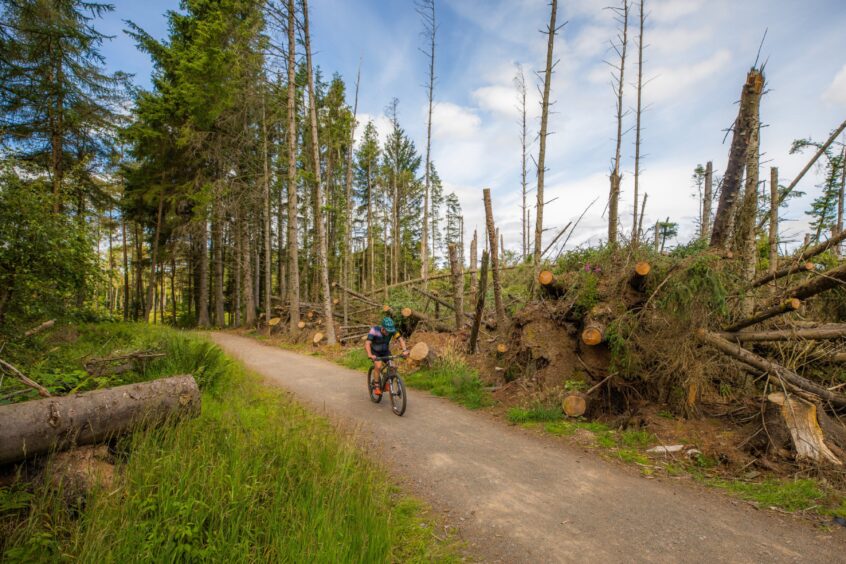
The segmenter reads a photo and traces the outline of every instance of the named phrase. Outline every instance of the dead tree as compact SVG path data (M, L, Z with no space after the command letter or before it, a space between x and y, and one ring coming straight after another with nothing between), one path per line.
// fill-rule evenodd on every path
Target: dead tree
M536 274L540 267L542 250L544 190L546 140L548 133L548 117L549 113L551 80L554 66L553 57L555 36L559 28L556 27L557 5L557 0L551 0L550 22L546 31L548 38L546 62L544 74L544 82L541 106L541 122L539 136L539 149L537 163L537 189L536 194L537 198L533 262L535 266ZM492 257L497 256L492 248Z
M478 248L477 231L474 229L473 237L470 246L470 263L469 267L471 272L470 279L471 302L475 304L478 284L476 269L478 264L477 257Z
M740 342L771 342L797 340L831 340L846 337L846 324L832 323L808 328L797 328L763 331L742 331L717 333L721 337L731 341Z
M353 155L355 131L356 127L357 111L360 77L360 64L356 81L352 123L351 124L346 166L345 187L345 203L346 207L345 214L344 246L343 267L343 280L345 285L351 286L352 268L351 260L352 252L352 209L353 193L352 189L353 171ZM344 299L343 314L344 323L347 324L349 320L349 315L348 300Z
M262 93L262 126L263 148L263 181L264 211L263 221L264 257L264 306L266 333L270 336L271 328L269 322L272 316L271 296L272 274L271 266L272 262L271 253L271 222L269 145L266 118L266 108L265 95Z
M299 329L299 299L300 293L298 247L297 156L296 70L296 21L295 0L288 0L287 5L288 9L287 26L288 43L287 64L288 75L287 94L287 106L288 128L287 134L288 167L287 174L288 234L287 238L288 250L288 298L290 310L289 324L290 332L295 334Z
M769 222L768 244L769 248L769 265L768 272L771 275L777 272L778 252L777 244L778 230L778 167L771 167L770 172L770 199Z
M617 125L615 154L613 167L610 177L610 186L608 206L608 243L611 247L617 244L619 195L621 179L620 168L622 134L623 136L622 122L624 114L623 109L623 96L624 76L628 37L627 38L629 7L628 0L623 0L622 7L613 8L622 27L622 34L618 36L619 45L612 42L613 48L619 58L619 66L614 69L619 74L616 80L615 88L616 94L616 117Z
M843 232L844 191L846 191L846 146L844 146L841 156L841 180L838 194L836 228L836 235L840 236ZM837 244L835 247L835 256L839 258L841 254L841 245Z
M784 301L747 318L741 320L725 328L724 331L729 332L737 331L780 315L798 310L801 305L801 298L793 297Z
M763 86L763 76L757 69L753 69L748 72L747 78L742 90L739 111L733 127L733 134L728 163L725 170L720 198L714 221L710 247L727 248L734 227L733 223L750 141L753 131L757 129L757 105Z
M522 257L524 261L528 253L529 234L528 227L527 186L527 107L526 103L527 95L527 90L525 78L522 65L518 65L518 71L515 76L514 81L518 94L518 108L521 114L520 132L521 150L521 191L522 195L521 216L522 252Z
M639 26L638 49L638 69L636 105L636 131L635 152L634 175L634 195L633 218L632 232L631 239L634 246L639 245L638 225L639 185L640 161L642 103L643 73L643 56L644 44L643 44L645 16L644 7L644 0L641 0L639 8Z
M54 397L0 406L0 465L21 461L28 457L66 449L73 445L81 445L99 442L121 435L141 425L148 426L159 425L180 416L197 416L200 412L200 392L193 376L184 375L60 397Z
M336 341L333 319L333 307L329 279L326 235L323 218L323 197L320 154L320 145L318 133L317 104L315 95L312 58L310 40L308 7L307 0L303 0L303 31L306 54L306 69L308 85L311 139L312 143L315 190L314 196L316 200L314 223L318 244L318 267L323 300L324 317L327 321L326 326L326 340L329 345L334 345Z
M476 304L475 315L471 331L469 343L469 353L475 355L478 336L481 322L484 312L485 299L487 291L488 265L489 260L487 251L483 251L482 255L478 293Z
M710 236L713 193L713 165L711 161L707 161L704 182L703 201L701 229L700 236L703 241Z
M788 295L803 300L809 298L827 290L846 284L846 265L842 265L821 273L806 282L787 290Z
M486 221L489 241L490 257L493 276L493 287L496 313L498 326L501 330L505 325L505 312L501 294L501 287L499 267L499 262L498 243L493 216L491 200L490 189L486 188L483 191L483 195L486 217Z
M452 275L454 309L456 320L456 331L460 330L464 324L464 309L463 305L464 279L462 270L457 250L456 245L452 243L448 245L448 249L450 268Z
M431 143L433 100L435 77L435 58L436 36L437 27L436 23L435 0L417 0L417 11L423 21L424 30L423 34L428 43L422 53L428 57L427 110L427 133L424 180L424 194L423 217L421 244L421 277L423 281L424 289L427 285L429 268L428 234L430 194Z

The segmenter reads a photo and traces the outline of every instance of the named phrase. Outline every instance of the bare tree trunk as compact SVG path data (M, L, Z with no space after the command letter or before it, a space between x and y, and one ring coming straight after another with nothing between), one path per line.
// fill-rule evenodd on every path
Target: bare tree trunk
M486 221L489 240L490 257L493 274L493 286L498 329L502 330L505 325L505 315L504 306L502 301L499 266L498 244L493 216L490 189L486 188L483 191L484 204L486 215Z
M706 165L702 212L701 230L700 237L704 240L710 236L713 193L713 165L712 161L708 161Z
M470 282L471 296L471 302L475 304L478 288L478 282L476 270L477 266L477 252L478 243L476 230L474 230L473 239L471 240L470 251L470 263L469 267L471 274Z
M224 269L223 266L223 233L221 204L219 200L220 196L215 195L212 229L213 269L213 288L214 322L215 326L219 327L223 327L225 323L223 280Z
M547 53L542 101L541 123L539 137L539 149L537 167L537 198L534 245L533 262L535 266L535 278L540 267L542 248L543 219L546 139L548 134L548 117L549 113L551 80L554 64L553 60L554 38L557 31L556 25L557 5L557 0L551 0L550 22L546 33L548 37ZM491 248L491 256L496 257L495 250Z
M295 4L294 0L288 0L288 75L287 102L288 124L288 183L287 187L288 205L288 233L287 242L289 254L288 275L289 327L291 334L299 331L298 325L300 320L299 305L300 300L299 289L298 238L297 231L298 225L297 210L297 156L296 152L297 136L296 111L296 29Z
M778 186L778 167L771 167L770 172L770 203L768 243L769 247L769 273L772 274L777 271L778 261Z
M371 163L368 161L367 170L367 227L368 251L369 291L375 290L375 242L373 220L373 193Z
M617 245L618 225L618 213L620 186L621 180L620 168L622 135L623 101L623 94L625 63L627 48L627 38L629 7L628 0L623 0L622 7L614 9L622 20L622 36L619 46L614 46L620 58L620 63L618 68L619 74L616 85L617 103L617 110L616 115L617 125L616 146L615 151L614 166L610 176L610 188L608 208L608 245L613 246Z
M234 327L240 327L242 323L242 312L243 308L242 291L242 278L244 254L241 230L242 215L240 211L236 211L235 220L231 228L233 232L233 237L235 245L233 265L232 269L234 273L233 281L234 297Z
M744 279L750 283L755 277L757 262L756 228L759 205L759 194L758 190L760 153L760 121L759 112L760 92L756 95L751 96L750 134L746 157L746 175L743 204L739 212L737 222L736 248L744 266ZM748 292L742 301L742 309L746 315L751 315L755 307L754 296Z
M645 18L644 5L644 0L641 0L639 14L638 64L636 122L635 160L634 167L634 199L633 214L632 237L632 245L636 247L639 243L638 230L639 182L640 166L641 152L640 154L641 140L642 93L642 87L643 53L644 47L643 43Z
M527 97L527 89L522 65L520 65L514 80L518 91L518 108L521 114L521 190L522 194L521 217L522 255L524 261L528 255L529 237L527 197L527 107L526 103Z
M845 145L842 152L841 159L841 178L840 187L838 191L837 215L836 226L836 231L835 235L840 235L843 231L844 194L846 190L846 145ZM836 245L834 250L835 256L839 258L841 255L841 244Z
M122 244L123 244L123 298L123 318L125 322L129 320L130 289L129 278L129 264L127 243L126 230L126 220L125 215L122 211L121 216Z
M437 27L436 23L435 0L422 0L418 7L418 12L424 20L424 36L429 42L428 47L430 51L423 53L429 57L428 87L427 96L428 101L427 122L427 135L425 165L423 219L421 241L421 274L424 290L427 286L429 267L428 232L430 197L431 140L434 83L435 79L435 52Z
M751 69L748 74L742 91L739 112L734 125L734 130L728 163L724 174L721 194L714 222L710 245L712 247L726 247L730 241L734 227L733 223L737 204L737 197L739 193L751 137L757 127L755 120L757 112L757 105L763 86L763 77L757 69Z
M460 331L464 324L464 309L463 305L464 279L462 266L459 260L458 252L455 244L451 243L448 246L449 260L452 276L454 308L456 320L456 331Z
M333 308L329 278L327 254L327 244L322 211L323 203L317 113L309 29L308 0L303 0L303 33L307 59L306 66L310 112L312 148L314 164L315 196L316 200L314 229L317 233L318 247L318 265L323 299L326 341L330 345L336 344L336 338L333 317Z
M644 197L641 203L641 209L638 221L637 232L638 242L642 238L643 234L643 221L646 204L648 198L648 194L644 192Z
M351 278L352 274L351 258L352 250L352 204L353 154L354 138L356 126L358 98L360 79L360 66L357 74L353 114L353 120L351 126L346 166L345 191L345 224L343 258L343 280L345 285L349 287L353 286ZM344 325L348 325L349 321L349 312L348 301L345 296L343 307L343 317Z
M148 284L147 293L147 298L144 313L144 321L148 323L154 295L156 280L156 270L163 211L164 199L164 194L163 189L159 196L156 226L154 234L154 238L152 244L151 267Z
M481 264L480 279L476 304L475 316L471 331L469 343L469 353L473 355L476 351L477 340L481 322L484 314L484 307L487 288L488 270L488 255L487 251L483 251L482 255Z
M203 217L200 224L200 231L198 239L200 252L198 257L199 265L199 281L198 296L199 296L197 313L198 319L198 326L201 328L206 328L210 326L209 313L208 305L209 307L208 262L208 228L206 219Z
M241 239L242 262L241 274L243 278L243 291L245 308L244 323L246 327L253 327L256 322L256 305L251 252L248 234L248 222L244 216L239 224L237 236Z
M269 146L266 119L266 105L264 92L262 94L262 126L263 148L263 179L264 201L264 238L264 295L263 293L266 333L270 335L271 327L269 323L272 315L271 306L272 266L271 243L271 216L270 191Z

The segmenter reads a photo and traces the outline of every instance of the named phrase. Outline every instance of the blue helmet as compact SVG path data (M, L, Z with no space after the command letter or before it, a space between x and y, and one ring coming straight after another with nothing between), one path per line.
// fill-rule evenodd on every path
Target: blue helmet
M388 333L396 333L396 326L392 318L387 316L383 318L381 325Z

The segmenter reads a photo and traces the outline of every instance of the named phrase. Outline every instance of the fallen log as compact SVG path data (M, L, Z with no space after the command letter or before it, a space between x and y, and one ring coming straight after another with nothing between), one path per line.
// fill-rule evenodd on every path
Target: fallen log
M452 311L456 311L455 310L454 306L445 300L436 295L421 289L417 287L413 287L412 290L416 292L438 304ZM467 312L464 312L464 316L469 320L473 320L473 315Z
M322 332L319 331L314 333L312 337L312 342L313 346L317 346L323 340L325 336Z
M778 378L791 387L810 392L831 403L832 406L839 408L846 408L846 395L839 394L831 391L774 362L760 356L731 342L717 334L701 328L695 332L696 337L702 342L747 365Z
M566 288L563 279L556 278L552 272L548 270L543 270L538 275L538 281L545 294L554 298L559 298L566 294Z
M35 390L43 397L51 397L50 392L44 387L25 375L13 365L1 359L0 360L0 374L7 373L18 379L27 386Z
M200 393L196 382L190 374L59 397L54 397L0 406L0 465L17 462L32 456L65 449L71 446L100 442L131 431L140 426L155 426L177 417L192 417L199 414L201 405Z
M611 313L610 308L606 305L598 305L593 307L585 318L583 329L581 333L581 339L584 344L590 346L597 346L605 340L605 335L607 320Z
M800 263L793 263L776 271L762 276L752 282L750 286L752 288L756 288L789 275L796 273L813 271L815 267L814 263L808 262L804 262Z
M796 458L811 460L815 462L825 462L837 465L843 464L825 443L825 437L817 418L817 408L815 404L795 396L788 396L782 392L774 392L767 396L768 401L778 406L782 423L786 426L790 433L791 441L796 452Z
M796 340L824 340L837 339L842 337L846 337L846 324L826 324L813 328L798 328L778 330L762 331L750 331L728 332L718 333L718 335L730 341L739 342L766 342Z
M787 313L795 311L801 307L801 302L799 298L794 297L788 299L777 305L763 311L749 318L737 322L724 328L724 332L734 332L759 323L771 318Z
M24 333L24 337L28 338L47 329L52 327L55 323L55 319L51 319L42 323L34 328L29 330Z
M649 262L641 261L635 264L634 271L628 281L630 287L639 292L643 291L648 274L651 272L651 266Z
M413 310L409 307L405 307L400 311L403 317L415 323L423 322L430 326L433 329L440 332L449 332L453 329L447 325L441 322L431 318L420 312Z
M828 290L846 283L846 264L842 265L819 274L813 278L788 290L787 294L795 298L802 300L812 297L824 291Z
M352 297L357 299L372 306L380 308L381 304L362 294L345 287L336 282L335 281L334 286Z

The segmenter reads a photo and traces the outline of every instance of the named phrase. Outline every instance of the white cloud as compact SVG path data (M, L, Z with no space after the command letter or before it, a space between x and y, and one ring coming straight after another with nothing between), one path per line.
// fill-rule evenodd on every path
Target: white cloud
M669 23L674 22L682 18L691 16L701 10L705 4L704 0L654 0L647 5L647 11L649 18L657 22L664 23Z
M846 66L845 64L835 76L831 83L822 95L824 101L840 106L846 106Z
M655 77L644 91L648 93L648 99L650 103L662 102L677 98L686 92L695 92L695 87L726 67L731 60L731 53L726 49L722 49L702 61L692 64L682 64L675 67L658 68L651 72Z
M448 102L441 102L434 105L432 119L433 137L437 139L461 139L474 136L478 131L481 121L478 115L471 109Z

